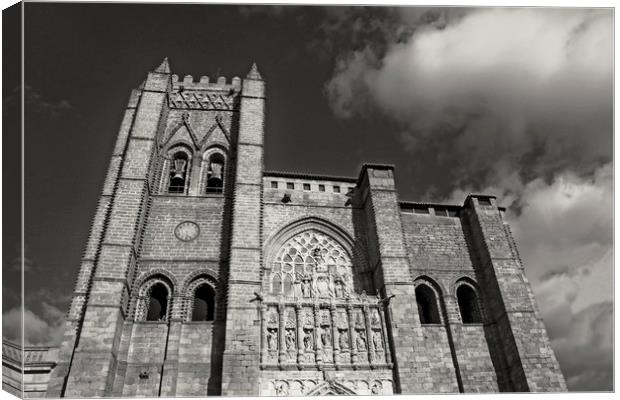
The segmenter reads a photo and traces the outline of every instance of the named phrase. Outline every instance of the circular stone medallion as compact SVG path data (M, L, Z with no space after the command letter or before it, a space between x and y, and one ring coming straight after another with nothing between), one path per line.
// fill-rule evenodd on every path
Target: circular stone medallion
M199 228L197 224L191 221L185 221L177 225L174 231L175 235L179 240L184 241L191 241L195 239L199 234Z

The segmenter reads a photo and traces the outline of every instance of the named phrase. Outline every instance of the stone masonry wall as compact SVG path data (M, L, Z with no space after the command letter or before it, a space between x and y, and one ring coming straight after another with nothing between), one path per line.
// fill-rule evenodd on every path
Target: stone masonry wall
M148 322L143 322L139 323L134 323L131 336L131 340L128 351L127 364L127 369L122 394L124 396L145 396L154 397L158 396L161 376L161 369L166 349L166 337L168 334L168 327L166 323ZM140 376L140 375L146 372L146 375Z
M495 368L491 360L489 349L482 324L463 325L456 297L456 282L465 277L470 282L476 282L475 273L467 241L460 218L456 216L436 216L433 207L424 207L430 211L426 214L416 213L412 210L402 211L403 228L413 273L415 279L422 277L435 283L439 288L439 295L444 308L443 321L449 332L442 349L444 361L453 363L453 372L458 375L459 384L463 392L490 392L499 390ZM441 351L429 350L428 355L435 353L437 358Z
M213 323L207 322L183 323L181 334L179 350L179 370L176 385L176 396L204 396L208 393L209 381L211 378L211 372L212 352L216 349L222 349L219 346L215 347L213 341L222 340L214 336Z
M162 260L179 262L186 260L205 260L220 261L223 216L225 198L221 195L214 195L210 197L192 197L168 195L154 196L151 205L150 213L144 234L140 259L142 263L147 260ZM200 233L196 239L188 242L184 242L177 239L174 233L176 226L183 221L192 221L198 225Z

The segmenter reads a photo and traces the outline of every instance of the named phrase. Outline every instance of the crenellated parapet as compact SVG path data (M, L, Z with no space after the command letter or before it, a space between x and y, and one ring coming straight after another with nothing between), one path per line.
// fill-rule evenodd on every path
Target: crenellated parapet
M229 83L226 77L220 76L215 80L212 81L209 76L202 76L197 80L191 75L185 75L182 80L178 74L172 74L172 85L173 91L184 90L198 90L221 91L240 91L241 87L241 78L237 77L233 77Z

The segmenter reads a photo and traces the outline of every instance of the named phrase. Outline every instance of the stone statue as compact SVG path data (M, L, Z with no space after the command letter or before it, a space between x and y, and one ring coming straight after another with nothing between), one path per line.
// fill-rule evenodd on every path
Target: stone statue
M361 313L357 313L356 318L356 326L362 327L364 324L363 320L362 315Z
M286 339L285 337L286 346L287 350L291 350L295 348L295 338L294 331L292 330L287 330L286 333Z
M356 340L357 349L360 350L366 350L366 340L365 336L363 332L358 332Z
M311 293L310 280L305 278L304 278L301 283L302 296L305 298L311 297Z
M315 260L316 261L317 269L318 269L324 264L325 264L323 257L322 250L320 247L315 247L312 251L312 256Z
M267 333L267 341L268 349L271 350L276 350L277 348L277 344L276 331L274 330L268 330Z
M325 327L327 328L322 328L321 337L322 346L325 347L331 347L331 340L330 327Z
M341 330L339 337L339 344L341 349L348 349L349 345L348 335L346 330L342 331Z
M308 310L305 314L304 320L304 324L307 325L313 325L313 317L311 312L309 311Z
M290 310L287 317L286 322L286 327L289 328L295 328L296 326L296 314L294 310Z
M308 331L310 332L306 332L303 341L304 339L304 346L305 350L310 351L311 351L313 347L312 332L313 331Z
M371 321L372 325L380 325L380 320L377 314L377 312L372 312L372 317Z
M337 281L335 284L335 297L340 298L344 297L343 296L343 285L341 281Z
M381 389L380 385L376 382L372 385L371 389L371 393L374 395L377 395L381 393Z
M381 336L381 332L377 331L376 331L374 332L373 333L373 344L375 349L378 350L382 350L383 348L382 340Z

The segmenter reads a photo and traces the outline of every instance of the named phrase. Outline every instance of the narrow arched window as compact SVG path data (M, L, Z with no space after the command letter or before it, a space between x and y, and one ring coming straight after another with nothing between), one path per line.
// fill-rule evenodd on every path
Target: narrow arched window
M284 277L283 282L283 294L286 295L292 294L293 288L293 280L291 275L287 273Z
M182 151L177 151L174 155L171 161L170 168L170 176L168 189L168 193L184 193L186 188L188 173L189 166L189 162L188 155Z
M434 291L428 286L424 284L416 286L415 292L416 298L420 321L423 324L437 324L441 323L437 299Z
M215 291L209 284L202 284L195 290L192 314L192 321L213 321L215 309Z
M168 290L164 284L158 282L152 286L149 292L148 306L146 321L164 321L166 320L168 305Z
M280 294L282 291L282 283L281 278L279 274L275 274L272 281L272 293L276 295Z
M223 193L224 177L224 172L225 160L223 155L219 153L214 153L208 158L207 168L207 172L206 193Z
M470 324L481 323L482 321L479 304L475 290L467 284L462 284L457 289L457 299L462 321L465 324Z

